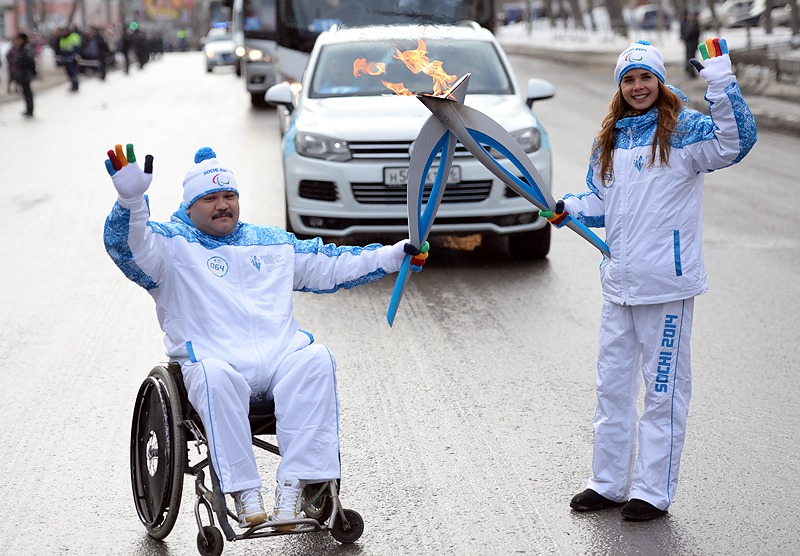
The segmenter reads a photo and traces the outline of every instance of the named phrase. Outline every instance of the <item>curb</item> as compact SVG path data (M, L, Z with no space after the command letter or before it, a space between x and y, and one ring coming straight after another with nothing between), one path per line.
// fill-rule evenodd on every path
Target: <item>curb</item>
M36 94L60 85L67 83L68 80L64 68L48 68L46 69L41 69L37 72L37 76L32 82L32 90L34 94L34 103L36 102L35 98ZM20 93L8 93L7 82L4 78L0 84L0 104L15 102L25 103Z
M778 99L770 96L749 93L746 84L742 91L756 121L757 130L770 131L800 137L800 103ZM501 44L507 55L520 55L545 59L576 66L597 66L612 65L616 63L617 55L607 53L552 50L519 44ZM699 90L692 80L677 80L671 82L689 98L692 107L704 113L708 113L704 86ZM666 66L673 69L674 74L682 75L682 65L666 62ZM697 80L699 86L703 80ZM764 105L775 105L770 107Z

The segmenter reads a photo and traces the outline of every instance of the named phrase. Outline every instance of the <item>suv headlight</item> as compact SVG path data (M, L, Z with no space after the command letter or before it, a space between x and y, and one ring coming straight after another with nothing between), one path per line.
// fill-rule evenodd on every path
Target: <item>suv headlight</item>
M527 128L510 134L516 140L526 153L530 153L538 151L541 147L541 135L538 128ZM504 158L503 154L494 149L488 149L491 155L496 158Z
M331 161L349 161L352 157L347 142L312 133L302 132L298 132L295 138L295 145L299 155Z

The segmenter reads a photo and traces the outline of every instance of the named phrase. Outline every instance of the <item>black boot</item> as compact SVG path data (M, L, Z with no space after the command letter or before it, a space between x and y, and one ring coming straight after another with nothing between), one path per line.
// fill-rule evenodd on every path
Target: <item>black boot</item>
M621 503L615 502L602 496L593 490L587 489L577 494L572 499L569 506L576 511L595 511L606 508L620 505Z
M666 513L666 510L660 510L648 502L638 499L630 499L622 509L621 514L625 519L633 521L644 521L651 520Z

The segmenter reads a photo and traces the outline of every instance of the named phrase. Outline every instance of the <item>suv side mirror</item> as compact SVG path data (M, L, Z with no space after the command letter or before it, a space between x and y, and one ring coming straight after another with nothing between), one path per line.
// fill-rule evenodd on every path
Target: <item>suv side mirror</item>
M555 94L555 88L551 83L545 80L536 78L532 78L528 81L527 94L527 98L526 102L530 109L535 101L552 98Z
M265 94L265 100L270 103L285 106L290 113L293 109L293 95L290 84L287 82L282 82L270 87Z

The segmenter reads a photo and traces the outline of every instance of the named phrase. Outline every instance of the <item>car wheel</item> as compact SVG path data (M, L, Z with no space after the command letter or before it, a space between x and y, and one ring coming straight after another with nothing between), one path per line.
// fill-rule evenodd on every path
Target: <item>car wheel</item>
M543 229L510 234L508 238L508 245L511 258L518 260L537 260L544 259L548 254L550 249L551 229L552 225L546 225Z
M207 68L206 68L208 73L212 73L213 71L213 67L209 66L207 66Z
M251 103L254 108L267 108L269 105L264 98L264 92L260 92L256 93L251 93Z

